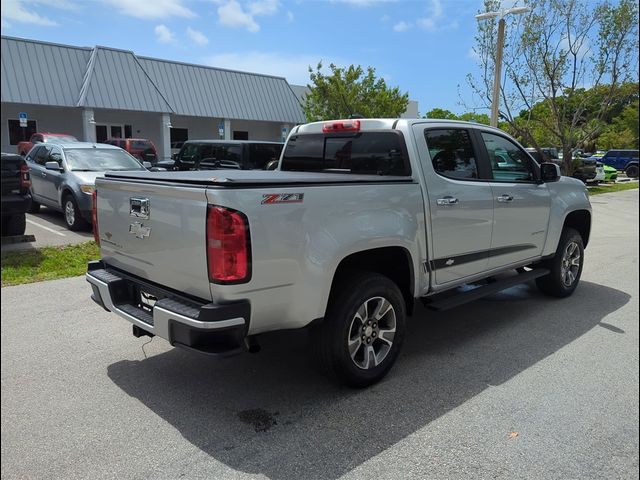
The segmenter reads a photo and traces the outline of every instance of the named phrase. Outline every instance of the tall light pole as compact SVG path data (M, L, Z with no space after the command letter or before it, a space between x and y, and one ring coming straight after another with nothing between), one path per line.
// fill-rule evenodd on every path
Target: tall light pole
M515 7L493 12L488 12L481 14L475 16L478 21L499 17L497 46L495 62L495 67L493 89L492 98L491 117L490 122L491 126L497 127L498 123L499 109L500 88L502 61L505 31L505 21L504 17L509 14L520 14L530 12L530 7Z

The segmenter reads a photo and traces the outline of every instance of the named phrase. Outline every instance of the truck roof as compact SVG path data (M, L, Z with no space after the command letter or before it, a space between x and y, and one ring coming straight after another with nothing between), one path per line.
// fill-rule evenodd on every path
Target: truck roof
M396 129L400 126L410 127L415 124L448 124L462 126L469 126L480 127L501 131L500 129L483 124L459 120L422 118L417 119L379 118L360 118L356 119L341 119L312 122L295 127L291 132L295 134L316 133L322 133L325 124L336 122L353 122L358 121L360 124L359 130L391 130Z

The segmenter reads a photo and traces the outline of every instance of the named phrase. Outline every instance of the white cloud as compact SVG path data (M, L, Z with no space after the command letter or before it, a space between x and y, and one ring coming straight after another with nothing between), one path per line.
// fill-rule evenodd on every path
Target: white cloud
M442 6L441 0L430 0L429 6L427 9L427 16L420 18L415 22L417 26L427 31L432 32L448 29L455 29L459 26L458 21L448 21L444 14L444 10Z
M254 17L259 16L274 15L278 10L280 4L278 0L265 0L255 1L247 4L246 9L236 0L229 0L220 4L217 10L219 22L225 26L233 28L244 28L253 33L260 31L260 26L256 21Z
M276 13L278 9L279 5L279 0L262 0L250 3L248 6L249 13L254 16L259 15L272 15Z
M287 11L286 16L287 14L287 19L289 23L292 23L295 19L294 15L292 11Z
M393 26L393 30L396 32L404 32L410 29L412 26L411 24L404 21L400 21Z
M175 42L175 37L173 33L169 28L162 24L156 26L154 30L156 38L159 43L164 43L166 44Z
M292 55L283 53L269 52L245 52L243 53L226 53L212 56L205 59L204 62L208 65L221 68L271 75L280 77L284 77L291 83L304 85L309 82L308 66L314 68L323 57L322 55L305 54L303 55ZM336 60L332 63L338 64L343 63ZM330 62L322 62L328 65Z
M117 9L119 13L125 15L143 19L156 19L174 17L192 18L196 16L194 12L182 4L182 0L146 0L142 1L138 0L105 0L106 3L111 5Z
M50 19L33 12L32 4L25 8L26 2L21 2L18 0L6 0L2 2L1 15L2 21L4 22L2 26L5 27L9 20L19 23L32 24L44 26L56 26L59 24Z
M186 31L188 37L196 44L202 46L206 45L209 43L209 39L201 32L188 27Z
M218 7L217 13L218 13L219 22L223 25L233 28L245 28L249 31L254 33L260 30L260 26L256 23L251 14L245 12L240 4L236 0L232 0Z

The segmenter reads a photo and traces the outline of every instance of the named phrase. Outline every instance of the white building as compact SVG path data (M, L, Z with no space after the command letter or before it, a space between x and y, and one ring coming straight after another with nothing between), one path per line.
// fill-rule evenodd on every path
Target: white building
M1 147L3 152L15 152L17 143L37 131L71 134L84 141L102 141L108 138L148 138L155 144L160 158L170 157L170 143L190 139L219 139L282 140L291 127L305 121L299 101L284 78L221 69L136 56L133 52L104 47L84 48L2 36L1 41ZM19 113L27 113L27 127L20 127Z

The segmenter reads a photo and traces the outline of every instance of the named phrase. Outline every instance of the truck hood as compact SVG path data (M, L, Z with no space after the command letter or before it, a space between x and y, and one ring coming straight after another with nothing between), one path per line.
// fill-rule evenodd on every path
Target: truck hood
M205 171L194 171L174 172L170 171L148 172L107 172L104 176L108 179L145 181L189 184L200 185L222 185L232 188L253 185L259 186L270 185L298 185L324 183L367 183L414 182L411 176L361 175L342 173L309 172L253 170L207 170Z

